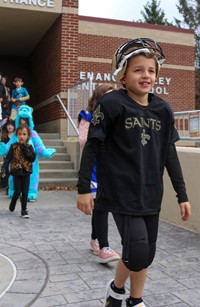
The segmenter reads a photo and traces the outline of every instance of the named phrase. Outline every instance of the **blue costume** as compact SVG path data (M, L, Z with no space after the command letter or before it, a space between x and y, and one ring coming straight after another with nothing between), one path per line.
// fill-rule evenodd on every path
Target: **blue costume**
M96 198L97 186L96 168L96 163L95 163L93 168L90 184L91 191L93 195L94 200ZM91 122L93 115L92 113L87 111L88 110L82 110L79 114L79 118L83 118L86 121Z
M32 108L26 105L22 105L24 106L19 107L17 116L15 122L16 129L19 126L21 117L22 119L28 119L28 125L31 130L31 137L29 141L29 142L33 147L36 154L36 158L32 165L33 167L33 172L31 175L30 179L30 183L28 195L28 199L34 201L37 199L38 195L39 173L39 164L38 157L45 158L50 158L55 154L56 150L53 148L46 148L38 134L34 129L33 131L34 125L32 115ZM6 144L5 144L1 142L0 145L0 156L7 154L8 151L12 143L18 142L18 137L17 139L16 133L14 133L10 141ZM14 192L13 185L13 180L12 176L9 176L9 187L8 194L11 198Z

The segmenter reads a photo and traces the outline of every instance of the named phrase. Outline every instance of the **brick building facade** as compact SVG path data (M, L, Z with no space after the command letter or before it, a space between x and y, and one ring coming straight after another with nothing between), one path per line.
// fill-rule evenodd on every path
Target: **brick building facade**
M1 71L12 79L15 75L22 75L25 80L25 85L29 90L31 95L31 99L30 103L34 110L34 121L39 131L58 131L62 133L65 129L66 115L55 98L56 93L60 95L67 106L67 88L81 79L85 78L89 75L93 76L94 85L108 80L109 76L112 83L111 64L111 58L116 48L122 43L129 39L140 37L149 37L154 39L160 43L166 55L166 60L161 70L154 92L159 95L170 103L175 111L182 111L195 109L195 81L194 58L194 34L192 30L141 23L128 22L98 18L86 17L78 15L78 0L61 0L60 6L54 14L54 20L52 19L43 36L39 38L36 44L22 56L17 56L14 52L10 55L2 54L0 62L0 66ZM15 10L19 11L22 7L12 7L7 4L5 5L9 7L4 8L7 13L11 10ZM41 14L39 7L38 10L31 15L35 14L36 22ZM27 6L23 5L23 19L28 13ZM46 17L51 8L47 7L47 12L42 12ZM58 2L52 0L51 3Z

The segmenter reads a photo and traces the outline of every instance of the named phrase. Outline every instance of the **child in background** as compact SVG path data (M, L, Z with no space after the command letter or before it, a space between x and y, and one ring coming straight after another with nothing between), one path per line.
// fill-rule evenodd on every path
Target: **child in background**
M109 247L108 238L108 212L96 211L94 206L92 213L91 225L92 225L91 241L90 242L91 248L94 254L98 255L98 261L103 264L120 259L120 256L113 250ZM79 127L78 125L79 133L79 142L82 150L87 140L88 131L89 127L96 104L100 97L106 93L111 91L114 89L112 85L108 83L105 83L100 85L94 90L93 94L89 100L87 110L82 110L79 114L78 119ZM97 186L96 169L96 164L94 164L91 180L91 190L93 195L94 201L96 197Z
M15 89L12 90L11 100L12 102L11 114L10 118L14 120L15 120L17 113L18 108L23 105L24 105L26 101L30 99L30 97L28 92L26 88L21 86L24 84L22 78L17 77L16 79L15 77L13 84L15 85Z
M90 180L95 157L97 162L98 186L95 208L99 210L112 212L122 241L122 258L117 265L114 279L107 284L104 306L109 307L121 307L125 294L125 283L130 278L130 297L126 299L126 307L145 307L142 297L147 271L155 256L160 211L163 193L163 180L164 168L166 167L176 194L180 208L181 219L186 222L191 214L191 207L188 198L180 164L174 143L180 139L174 125L174 116L171 108L166 101L155 95L150 93L156 81L160 67L164 61L165 57L160 45L150 38L138 38L126 42L116 50L113 59L113 72L116 79L125 88L106 94L100 99L98 107L94 110L88 135L88 139L83 150L78 183L77 207L86 214L90 214L94 206L90 186ZM101 151L102 141L105 145ZM170 305L169 299L165 305Z
M7 77L5 76L3 76L1 81L4 86L5 90L5 91L6 98L9 102L11 98L10 92L9 81Z
M16 134L18 138L19 142L12 144L2 166L1 171L2 177L5 177L8 166L10 163L10 174L12 174L14 182L14 193L9 206L9 209L12 213L15 209L16 203L21 193L22 194L21 205L21 214L22 218L29 218L27 208L28 192L30 180L30 175L32 172L32 163L35 159L35 154L32 145L28 144L28 140L30 139L31 135L31 131L27 125L20 125L16 130Z
M42 158L52 158L56 152L55 148L48 148L44 145L42 140L34 128L33 115L32 116L33 109L27 105L22 105L24 106L19 107L15 123L16 129L19 125L22 120L23 117L25 123L27 123L29 128L31 129L31 137L29 141L30 144L32 144L36 155L36 159L33 163L33 172L30 177L30 183L29 188L28 199L31 201L36 201L38 197L39 174L39 168L40 170L39 163L39 157ZM16 133L14 133L10 141L5 145L4 143L0 143L0 156L5 155L7 154L11 145L19 141L18 140ZM8 193L9 197L12 197L14 192L13 185L13 180L11 175L9 178L9 188Z
M1 138L1 142L5 143L5 144L9 142L15 130L15 123L14 121L10 119L2 128ZM1 179L1 186L2 188L6 188L6 195L8 195L8 176L9 178L8 168L6 171L6 175L5 177Z
M6 124L2 127L1 142L4 142L5 144L8 143L12 136L15 130L15 121L10 119L11 120L8 120Z
M4 87L5 91L5 98L2 104L2 119L7 119L7 121L10 116L11 110L11 104L10 106L11 102L10 89L8 82L8 78L7 77L3 76L1 82Z
M4 123L2 123L3 116L2 112L3 106L3 102L5 101L6 95L5 88L1 81L2 81L2 76L0 72L0 126L2 127Z

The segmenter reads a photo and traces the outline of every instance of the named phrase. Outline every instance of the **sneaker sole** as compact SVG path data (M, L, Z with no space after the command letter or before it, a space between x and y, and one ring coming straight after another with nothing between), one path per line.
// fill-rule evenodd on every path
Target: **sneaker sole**
M95 255L99 255L98 254L100 250L100 249L97 251L94 250L91 244L90 243L90 248L91 252Z
M98 258L98 262L102 264L104 264L114 261L116 261L121 259L120 256L112 256L114 257L105 258L107 259Z
M24 219L27 219L31 217L27 215L24 216L20 216Z
M99 252L95 252L92 248L90 249L92 253L96 256L97 256Z

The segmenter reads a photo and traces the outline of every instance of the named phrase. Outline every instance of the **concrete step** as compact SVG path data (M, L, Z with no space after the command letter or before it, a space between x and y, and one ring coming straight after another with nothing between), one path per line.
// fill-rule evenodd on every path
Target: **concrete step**
M59 146L63 146L63 141L59 139L42 139L43 142L46 147L52 147Z
M57 169L55 170L64 169L62 170L73 169L74 167L74 166L73 162L69 161L53 161L50 159L47 160L49 161L44 161L42 158L39 163L40 163L40 169Z
M42 140L51 139L60 140L60 136L59 133L38 133Z
M65 153L57 153L51 158L41 158L39 157L40 162L41 160L47 162L51 160L52 161L70 161L70 155Z
M77 171L68 169L40 169L40 178L49 178L53 179L64 178L77 178Z
M60 135L57 133L38 133L44 144L47 148L51 147L56 149L56 154L51 158L45 158L43 159L39 157L40 171L39 188L51 187L51 188L60 186L69 187L75 187L77 183L78 172L74 170L74 165L71 161L70 155L66 153L66 148L63 144L63 142L60 138ZM3 158L4 157L0 157L0 168L2 164Z
M70 155L66 153L66 148L63 144L63 142L58 134L54 133L47 134L43 133L39 134L44 144L47 148L50 147L56 149L56 153L53 157L49 159L47 158L43 159L39 158L40 168L40 173L39 188L50 188L62 186L65 187L75 187L77 183L78 172L73 169L74 165L70 160L71 159Z
M62 186L67 187L76 187L77 183L77 178L65 178L67 179L61 178L56 178L58 179L52 178L41 178L39 182L39 188L52 187Z
M67 153L66 148L63 146L51 146L56 149L56 153ZM49 146L48 145L48 147L49 147Z

